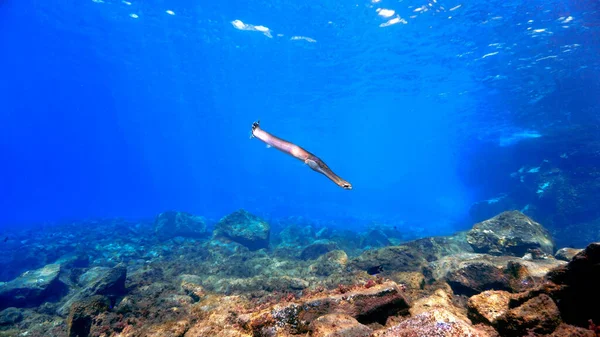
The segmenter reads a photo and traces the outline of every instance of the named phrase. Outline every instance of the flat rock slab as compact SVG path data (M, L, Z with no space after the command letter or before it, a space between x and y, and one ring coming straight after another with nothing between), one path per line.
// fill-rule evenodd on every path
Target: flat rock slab
M55 298L60 296L64 291L65 286L59 279L59 274L61 270L60 264L50 264L40 269L25 272L17 278L9 282L0 285L0 310L9 307L26 307L39 305L51 297Z

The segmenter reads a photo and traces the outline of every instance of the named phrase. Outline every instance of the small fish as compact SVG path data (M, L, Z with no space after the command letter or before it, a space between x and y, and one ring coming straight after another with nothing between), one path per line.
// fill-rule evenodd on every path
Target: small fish
M8 240L8 236L4 238L6 239L3 240L3 242L7 242Z
M370 275L375 275L380 273L383 272L383 268L380 264L379 266L369 267L371 268L367 269L367 273Z

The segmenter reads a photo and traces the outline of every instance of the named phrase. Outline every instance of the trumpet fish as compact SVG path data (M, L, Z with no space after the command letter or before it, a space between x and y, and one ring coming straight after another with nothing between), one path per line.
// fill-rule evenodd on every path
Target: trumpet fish
M298 159L308 165L311 169L324 175L336 184L346 190L351 190L352 186L349 182L343 179L336 174L318 157L299 146L275 136L263 130L260 126L260 121L257 121L252 124L252 133L251 138L257 138L266 143L269 147L273 147Z

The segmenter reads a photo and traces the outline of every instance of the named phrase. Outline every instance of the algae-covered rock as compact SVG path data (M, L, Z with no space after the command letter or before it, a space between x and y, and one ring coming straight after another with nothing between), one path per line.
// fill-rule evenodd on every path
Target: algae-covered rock
M409 247L418 252L428 261L434 261L446 256L462 253L474 253L473 249L467 241L466 232L461 232L450 236L441 236L424 238L408 242L402 245Z
M354 318L350 316L342 314L327 314L316 319L309 325L310 332L312 337L369 337L372 333L372 329L360 323Z
M417 271L427 262L418 251L406 246L390 246L374 250L369 250L352 260L351 265L355 268L367 271L379 269L385 272L412 271Z
M209 235L204 217L196 216L185 212L167 211L159 214L156 218L154 224L154 230L156 234L162 238L173 238L178 236L185 237L201 237Z
M494 336L485 330L472 326L469 322L462 319L448 309L440 308L435 309L418 314L391 327L376 332L371 336L376 337L414 337L419 336L462 337L467 336L474 337L489 337Z
M548 334L553 332L561 322L560 312L553 300L547 294L542 294L529 300L517 308L510 309L507 313L497 319L496 328L504 336L523 336L530 332L534 332L538 334Z
M334 242L327 240L317 240L303 249L299 257L304 260L311 260L319 258L322 255L334 250L338 250L339 249L338 245Z
M496 325L497 319L504 315L509 309L509 303L512 297L512 296L509 292L503 291L489 290L473 296L468 301L468 317L475 323L479 322L491 325Z
M221 236L236 242L245 246L251 250L256 250L264 248L268 248L269 244L270 230L270 225L265 221L258 217L243 210L239 210L222 218L216 225L215 232L214 231L215 237Z
M186 274L178 276L181 282L180 285L181 289L185 294L189 296L195 301L201 300L200 299L205 296L205 292L202 286L202 278L195 275L191 275Z
M372 229L362 237L361 242L361 248L378 248L392 245L387 235L382 231L378 229Z
M462 253L448 256L432 262L424 269L425 276L430 280L440 280L445 279L456 294L471 296L487 290L505 290L511 292L519 292L533 287L542 281L543 277L551 270L566 262L553 259L530 260L509 256L494 256L483 254Z
M347 265L348 261L348 257L346 253L342 250L335 250L320 256L310 267L310 270L314 272L316 275L323 276L328 276L333 274L336 272L341 272L343 268Z
M171 321L160 324L146 328L144 335L146 337L183 337L190 328L190 322L185 319L180 319L182 320Z
M278 235L281 246L302 246L310 244L311 242L315 240L315 232L313 226L307 225L301 226L293 224L284 228Z
M85 337L89 336L90 331L95 315L108 310L110 307L110 301L104 296L97 295L88 298L84 298L78 301L74 301L71 305L68 318L67 319L67 335L70 337Z
M66 289L64 284L59 279L59 275L61 268L59 264L50 264L40 269L26 272L17 278L9 282L0 284L0 310L9 307L29 307L38 305L47 300L53 299L58 300L64 293Z
M79 281L81 288L73 293L62 306L58 309L57 313L60 315L67 315L73 303L81 301L88 297L96 295L104 295L109 298L113 298L126 292L125 285L127 269L121 265L112 268L102 267L96 267L92 268L80 276Z
M310 324L318 318L331 313L340 314L352 317L362 324L366 325L374 323L385 324L387 318L391 316L408 314L409 304L401 289L396 283L390 281L367 288L351 289L342 293L326 294L297 301L278 304L258 312L240 316L238 323L255 336L283 336L282 331L288 331L294 334L307 334L310 330Z
M521 257L525 255L529 250L538 248L543 252L547 254L553 254L554 245L551 237L548 231L543 228L540 224L534 221L519 211L508 211L500 214L488 220L478 223L467 234L467 240L476 253L486 253L492 255L509 255Z
M11 325L19 322L23 319L23 315L21 311L21 310L18 309L13 307L10 307L0 311L0 326L7 325Z
M555 257L556 259L566 261L568 262L572 260L575 255L576 255L584 249L566 248L561 248L556 252Z

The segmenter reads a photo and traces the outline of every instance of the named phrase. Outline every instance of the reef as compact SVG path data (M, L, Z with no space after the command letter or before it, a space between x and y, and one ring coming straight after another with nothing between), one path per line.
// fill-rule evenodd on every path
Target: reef
M597 305L600 300L600 242L578 248L556 247L554 238L542 225L519 211L501 212L476 224L469 230L451 235L404 240L392 226L371 224L361 233L317 225L304 218L280 219L274 224L242 209L215 221L177 211L164 212L147 221L134 222L112 219L62 225L10 234L11 239L0 246L3 256L37 256L24 265L20 259L2 259L0 267L4 270L0 284L0 336L136 337L147 336L182 337L230 337L311 336L315 337L466 336L600 336L600 310Z

